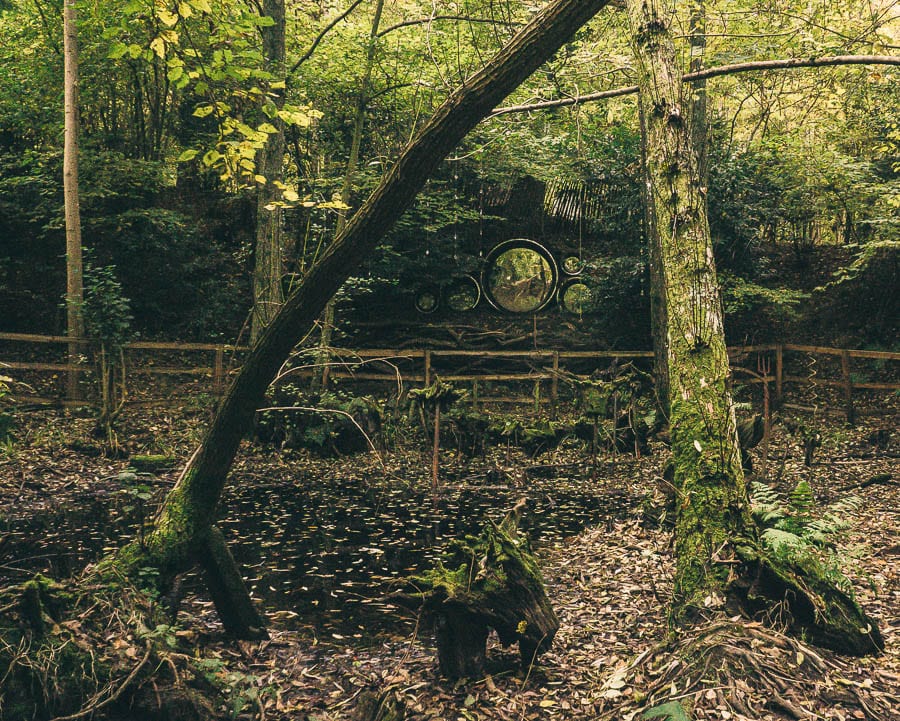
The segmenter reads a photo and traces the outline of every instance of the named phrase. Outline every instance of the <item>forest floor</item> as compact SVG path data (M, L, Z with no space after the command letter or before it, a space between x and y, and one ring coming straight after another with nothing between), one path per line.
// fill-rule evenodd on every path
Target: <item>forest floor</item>
M661 719L771 719L900 720L900 492L896 416L862 420L856 427L789 411L775 425L768 451L767 480L786 498L800 480L808 481L821 508L856 494L861 502L841 512L850 527L836 536L836 555L854 584L859 602L880 625L887 648L880 657L845 658L785 636L777 621L737 620L714 614L676 639L669 636L666 612L673 582L672 532L647 523L641 510L657 484L666 452L656 443L650 456L604 455L593 466L581 446L567 443L536 461L510 449L494 448L484 458L464 459L449 451L442 458L442 499L430 499L427 457L413 448L329 460L246 443L223 504L223 528L271 622L269 641L236 643L224 637L214 611L195 579L189 579L173 642L200 661L205 673L230 689L222 704L222 717L323 721L360 718L380 702L402 710L404 719L476 720L485 719L636 719L650 706L662 706ZM191 452L209 412L202 404L177 411L131 411L123 418L120 438L129 452L164 452L176 457L172 469L150 474L128 472L128 460L100 456L89 418L42 410L20 415L14 438L0 447L0 585L19 582L36 571L67 576L138 531ZM517 667L517 654L490 641L489 676L452 683L439 679L431 630L383 599L395 581L430 563L451 537L476 530L485 517L497 518L523 495L529 502L527 522L561 626L551 650L527 670ZM797 421L821 436L811 465L805 465Z

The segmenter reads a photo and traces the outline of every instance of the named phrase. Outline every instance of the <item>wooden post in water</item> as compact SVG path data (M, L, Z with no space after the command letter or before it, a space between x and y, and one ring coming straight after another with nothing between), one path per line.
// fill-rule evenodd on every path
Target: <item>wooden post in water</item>
M848 350L841 350L841 360L844 396L847 421L851 425L855 424L855 412L852 394L852 381L850 369L850 355Z
M550 388L551 402L551 417L555 419L557 415L558 407L558 384L559 362L559 350L553 351L552 369L551 390Z
M214 393L220 395L224 388L224 346L220 344L216 347L215 354L213 379Z
M779 409L783 401L783 344L777 344L775 350L775 407Z

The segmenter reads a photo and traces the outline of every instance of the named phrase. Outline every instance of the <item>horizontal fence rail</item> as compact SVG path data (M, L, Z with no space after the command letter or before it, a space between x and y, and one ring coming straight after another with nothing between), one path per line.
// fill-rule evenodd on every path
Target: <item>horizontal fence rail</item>
M559 382L568 376L583 377L566 370L567 366L578 362L652 359L652 351L620 351L616 350L572 351L544 349L522 350L359 349L331 348L329 352L328 377L334 379L401 384L430 384L438 374L445 381L472 384L474 402L556 404L559 398ZM777 405L783 402L785 384L802 384L842 389L842 401L847 418L852 421L856 414L853 396L854 390L899 391L900 383L853 379L853 360L900 361L900 353L785 343L729 347L736 384L774 384L774 399ZM230 344L138 341L126 344L126 357L143 356L145 363L127 363L127 376L180 376L211 380L213 393L222 394L229 376L238 370L234 359L248 351L247 347ZM89 363L70 363L3 360L5 346L0 345L0 375L13 371L90 374L94 370ZM823 377L817 371L802 375L785 372L785 353L801 353L813 357L832 357L840 360L840 377ZM87 352L98 344L93 339L16 333L0 333L0 343L77 346ZM532 383L535 391L529 395L478 397L481 383ZM208 356L212 364L192 365L157 365L146 359L148 355L159 352L179 355L200 353ZM493 360L515 364L530 363L528 370L466 372L464 362L489 362ZM310 378L323 372L320 364L289 369L281 379ZM18 396L23 401L57 403L63 399L56 397ZM759 356L756 371L736 363L752 354ZM541 390L546 383L548 393ZM226 359L235 366L229 368Z

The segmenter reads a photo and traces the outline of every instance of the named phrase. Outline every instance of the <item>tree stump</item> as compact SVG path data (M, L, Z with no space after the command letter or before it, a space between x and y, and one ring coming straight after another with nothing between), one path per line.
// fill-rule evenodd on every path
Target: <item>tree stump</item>
M404 592L393 594L393 601L410 608L422 609L435 626L440 672L448 678L477 677L483 675L486 656L486 642L490 629L495 630L502 645L507 646L517 643L523 665L527 666L533 663L537 655L548 650L560 624L547 596L537 563L526 538L518 534L518 524L525 502L522 498L499 526L490 521L480 536L454 542L443 559L426 575L409 578Z

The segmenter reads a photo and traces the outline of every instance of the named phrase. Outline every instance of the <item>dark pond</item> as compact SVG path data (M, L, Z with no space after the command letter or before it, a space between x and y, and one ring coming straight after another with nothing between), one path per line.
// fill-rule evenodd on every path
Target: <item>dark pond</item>
M522 526L537 547L580 532L586 525L607 522L627 514L640 499L618 479L640 475L635 460L626 459L597 469L596 482L586 466L534 467L514 480L496 471L454 476L445 472L441 496L435 505L419 468L409 474L420 479L415 488L379 472L360 477L342 473L339 464L323 476L284 468L284 477L261 483L238 471L223 504L221 526L239 563L244 567L253 595L264 600L267 610L284 610L284 624L315 624L334 632L364 635L402 623L394 610L386 614L380 600L396 580L429 567L450 539L479 531L487 517L496 520L523 495L530 503ZM0 583L15 582L38 570L59 577L71 574L136 533L139 516L147 514L113 478L108 483L58 505L50 501L35 514L0 513ZM158 496L166 489L158 483ZM352 459L343 468L353 468Z

